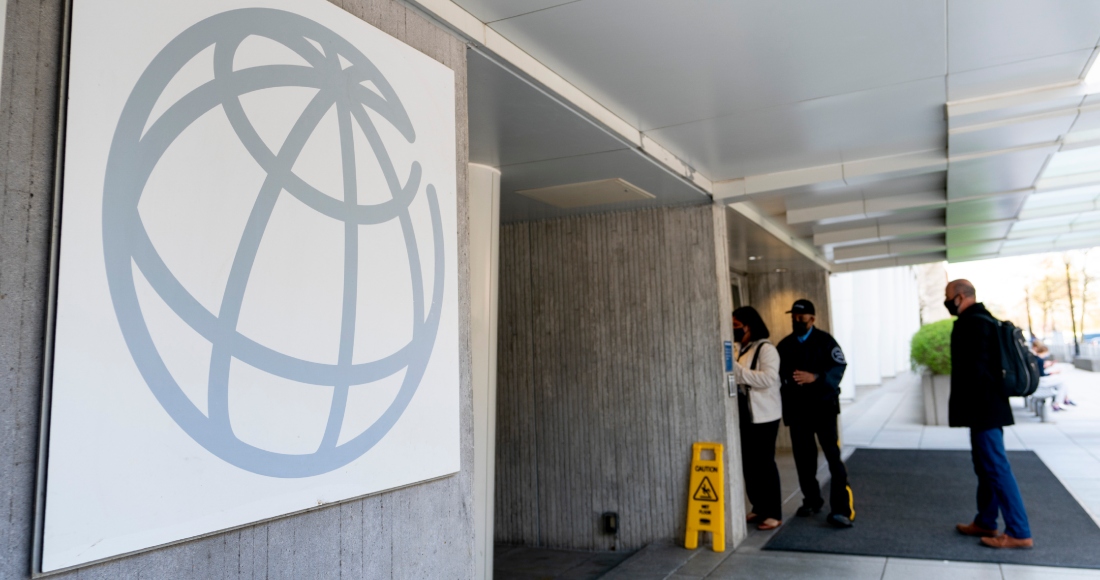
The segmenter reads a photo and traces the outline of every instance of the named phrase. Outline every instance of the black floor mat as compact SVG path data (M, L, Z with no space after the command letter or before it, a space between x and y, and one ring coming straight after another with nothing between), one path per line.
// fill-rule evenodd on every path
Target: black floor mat
M1007 451L1026 506L1035 547L1029 550L998 550L982 546L977 538L966 537L955 531L955 524L970 522L976 511L975 499L977 480L974 474L969 451L857 449L847 462L855 503L856 515L854 528L837 530L827 526L823 513L811 518L791 517L763 549L929 559L1087 568L1100 568L1100 528L1032 451Z
M631 551L605 552L594 552L540 548L503 544L495 544L492 577L497 580L593 580L602 576L629 558L635 552Z

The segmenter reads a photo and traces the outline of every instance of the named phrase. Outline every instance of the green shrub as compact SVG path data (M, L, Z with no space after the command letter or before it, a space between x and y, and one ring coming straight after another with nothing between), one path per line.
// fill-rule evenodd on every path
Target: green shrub
M919 367L927 368L935 374L949 375L951 371L950 339L953 325L953 318L924 325L916 332L911 341L911 360L915 369Z

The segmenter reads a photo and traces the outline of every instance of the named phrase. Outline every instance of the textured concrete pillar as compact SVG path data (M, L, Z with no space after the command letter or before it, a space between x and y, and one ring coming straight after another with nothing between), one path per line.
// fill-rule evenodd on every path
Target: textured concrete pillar
M470 163L468 182L469 195L470 255L471 338L474 426L474 496L475 578L491 580L493 568L494 468L495 461L497 341L500 172L494 168Z
M725 452L726 458L726 537L730 547L736 547L747 535L745 503L745 487L740 446L740 419L737 398L728 396L728 386L727 395L724 399L726 426ZM733 300L731 294L729 249L727 221L727 212L724 204L716 204L711 207L714 227L716 282L718 288L719 302L724 308L720 330L722 342L733 340L732 317L724 313L732 313ZM723 377L728 381L728 374Z
M3 71L4 41L6 28L7 4L7 0L0 0L0 71ZM2 75L0 75L0 109L2 109L3 89L2 85L4 79Z

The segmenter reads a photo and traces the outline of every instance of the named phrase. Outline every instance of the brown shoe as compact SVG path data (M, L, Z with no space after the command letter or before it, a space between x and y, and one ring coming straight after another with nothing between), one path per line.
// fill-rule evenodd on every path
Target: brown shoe
M977 537L987 537L992 538L998 536L998 531L994 529L993 530L982 527L973 522L969 524L956 524L956 530L965 535Z
M746 522L748 523L752 523L757 521L759 517L756 513L749 512L746 517Z
M761 523L756 527L760 530L764 530L764 531L776 529L782 525L782 521L778 520L774 518L767 518Z
M995 537L982 537L981 542L983 545L994 548L1017 548L1028 549L1033 548L1033 541L1031 538L1021 539L1014 538L1006 534L1002 534Z

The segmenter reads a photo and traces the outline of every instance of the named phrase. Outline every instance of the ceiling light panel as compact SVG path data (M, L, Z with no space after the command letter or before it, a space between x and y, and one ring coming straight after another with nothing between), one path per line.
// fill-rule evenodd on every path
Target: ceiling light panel
M1094 104L1093 106L1080 108L1080 112L1071 129L1070 135L1076 135L1073 140L1083 140L1088 137L1078 134L1093 134L1095 137L1095 131L1100 130L1100 108L1096 108Z
M1083 83L1092 90L1100 90L1100 56L1094 51L1093 57L1088 69L1083 78Z
M1011 219L1016 217L1027 193L1021 194L1005 194L986 198L949 203L947 214L947 223L948 227Z
M1059 247L1071 246L1084 247L1100 245L1100 232L1093 230L1087 231L1069 233L1059 236L1055 243Z
M948 176L948 200L957 200L1032 187L1049 155L1057 150L1056 146L1032 148L984 157L950 161Z
M1079 213L1077 218L1074 222L1074 226L1083 226L1087 224L1094 224L1100 229L1100 211L1091 211Z
M1047 235L1043 236L1037 236L1026 238L1022 238L1006 240L1003 245L1003 248L1018 248L1032 245L1053 244L1058 237L1058 235Z
M620 178L577 183L542 188L517 191L520 195L563 209L612 204L615 203L655 199L655 196L639 188Z
M1087 173L1100 172L1100 146L1097 146L1055 153L1041 175L1043 179L1062 177Z
M1019 219L1034 219L1069 214L1077 214L1094 210L1100 208L1100 203L1093 201L1062 205L1033 208L1026 208L1022 209L1019 215Z
M1063 227L1068 226L1076 220L1078 216L1075 214L1068 214L1070 215L1054 216L1039 219L1023 220L1018 221L1014 226L1014 230L1038 229L1049 227Z
M1025 203L1025 209L1033 209L1077 203L1095 201L1100 195L1100 186L1089 186L1087 187L1045 192L1037 192L1031 195Z
M1011 119L990 124L953 130L949 133L949 151L952 156L1005 149L1028 145L1053 142L1068 131L1078 115L1075 108L1067 112L1048 114L1022 119Z
M1012 100L998 102L997 98L969 103L970 107L976 107L980 109L972 112L959 113L959 104L953 103L948 103L949 126L953 129L1014 119L1026 116L1055 112L1061 110L1078 107L1081 103L1081 95L1075 93L1068 96L1061 94L1057 96L1044 95L1048 98L1031 99L1036 98L1033 94L1023 98L1017 95L1014 103ZM984 101L988 102L992 108L987 109L982 107Z
M1014 224L1010 233L1010 237L1018 237L1021 235L1028 235L1027 232L1051 229L1065 228L1071 224L1077 217L1074 213L1068 215L1047 217L1047 218L1024 220L1019 221Z
M992 241L956 247L951 247L947 249L947 254L948 260L952 262L982 259L995 256L1001 249L1003 241Z
M948 246L959 246L984 241L1003 239L1015 222L1008 220L1004 221L978 224L948 229L946 233L946 242Z
M1069 230L1063 226L1053 226L1051 227L1037 228L1033 229L1015 230L1011 231L1008 236L1008 240L1029 239L1033 239L1038 237L1057 236Z

